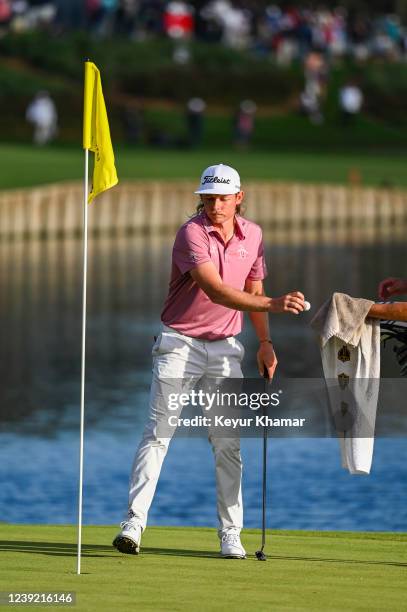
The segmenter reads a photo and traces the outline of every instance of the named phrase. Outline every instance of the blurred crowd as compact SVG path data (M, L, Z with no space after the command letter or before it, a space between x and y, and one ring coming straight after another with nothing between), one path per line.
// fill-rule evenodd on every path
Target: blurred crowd
M279 63L288 64L294 60L306 57L310 50L317 50L331 57L351 55L361 60L371 57L379 57L387 59L398 59L407 55L407 30L397 14L374 15L357 11L348 12L342 7L331 8L320 6L314 9L295 7L283 9L276 4L268 5L252 0L211 0L194 2L157 0L0 0L0 28L3 32L9 30L20 32L40 28L54 29L58 32L84 28L97 36L124 35L136 40L142 40L154 36L165 36L182 41L193 39L221 43L229 47L253 50L259 54L273 55ZM189 59L180 52L180 61Z

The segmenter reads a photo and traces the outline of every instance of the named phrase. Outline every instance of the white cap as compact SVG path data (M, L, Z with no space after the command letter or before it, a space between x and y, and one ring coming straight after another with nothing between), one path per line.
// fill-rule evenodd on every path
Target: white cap
M220 164L210 166L203 171L199 188L193 193L200 194L209 194L224 195L235 194L241 191L240 182L240 177L237 171L228 165Z

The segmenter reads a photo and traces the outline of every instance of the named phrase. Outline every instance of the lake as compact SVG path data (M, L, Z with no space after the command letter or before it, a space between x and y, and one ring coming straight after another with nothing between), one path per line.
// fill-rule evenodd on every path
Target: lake
M53 240L3 241L0 245L0 312L1 332L0 355L0 475L2 520L15 523L75 523L77 507L80 371L82 245L78 239ZM129 471L146 415L151 369L151 348L154 336L159 330L159 318L168 283L172 237L135 235L92 238L89 245L84 508L85 524L118 524L126 509ZM341 468L338 443L336 439L270 439L268 480L270 497L268 524L271 528L407 531L407 445L404 437L376 439L372 473L368 476L351 476ZM271 237L266 236L269 277L266 282L268 295L278 295L300 288L314 307L311 312L300 316L271 315L271 326L281 377L322 377L319 348L308 324L314 312L335 290L375 300L377 283L386 276L405 276L407 246L398 243L363 246L334 246L324 245L274 246ZM216 525L214 464L211 449L205 439L174 439L166 459L148 522L154 525ZM245 526L261 527L261 470L262 444L260 439L243 439ZM247 348L243 368L246 376L256 376L255 354L256 341L248 320L240 338ZM383 376L400 376L392 351L385 349L382 361Z

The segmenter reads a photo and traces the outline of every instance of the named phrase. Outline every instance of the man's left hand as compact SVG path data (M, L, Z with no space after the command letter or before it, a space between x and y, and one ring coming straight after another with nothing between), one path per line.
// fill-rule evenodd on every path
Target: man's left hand
M269 379L272 379L278 362L271 342L262 342L257 353L257 362L260 374L263 378L265 369L267 370Z

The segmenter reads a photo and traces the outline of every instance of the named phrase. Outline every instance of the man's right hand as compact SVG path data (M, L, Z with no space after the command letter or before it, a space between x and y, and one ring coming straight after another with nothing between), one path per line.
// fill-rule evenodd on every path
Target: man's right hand
M383 280L379 285L378 292L380 299L385 300L389 299L392 296L407 293L407 279L398 278L390 277Z
M275 313L290 313L298 315L304 310L304 295L298 291L294 291L296 292L291 292L278 298L273 298L268 312Z

